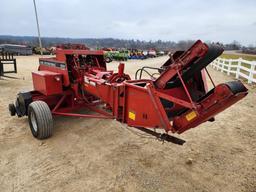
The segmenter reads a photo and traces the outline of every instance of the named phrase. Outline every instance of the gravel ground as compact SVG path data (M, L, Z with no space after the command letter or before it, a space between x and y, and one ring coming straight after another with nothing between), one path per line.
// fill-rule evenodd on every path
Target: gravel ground
M182 192L191 191L202 192L217 192L221 191L228 192L256 192L256 116L255 103L256 105L255 87L249 86L249 93L247 97L222 113L216 116L216 121L212 123L208 122L181 135L174 135L187 141L183 146L170 143L164 143L135 129L121 124L113 120L106 120L62 117L55 118L54 125L54 135L49 139L40 141L33 138L29 129L27 118L10 117L6 106L15 99L16 93L20 90L28 90L32 89L31 71L38 68L38 56L33 56L17 57L18 67L18 75L13 75L19 79L11 79L3 78L0 82L0 115L1 119L0 132L0 191L70 191L109 191ZM168 57L161 57L142 61L127 61L125 71L133 76L138 68L145 65L152 66L160 66ZM217 83L228 81L233 78L209 68L210 72ZM118 62L108 63L110 69L117 69Z

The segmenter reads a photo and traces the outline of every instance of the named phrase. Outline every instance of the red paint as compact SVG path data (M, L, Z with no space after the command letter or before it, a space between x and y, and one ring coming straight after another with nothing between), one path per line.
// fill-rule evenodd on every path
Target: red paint
M32 72L32 77L33 81L34 89L35 90L47 96L50 95L62 94L62 76L61 74L49 71L39 71L35 72Z
M33 73L33 79L35 91L32 91L33 100L43 100L49 105L53 115L73 116L91 118L113 118L130 126L152 128L162 128L166 131L181 133L208 120L231 105L244 97L248 93L245 87L240 93L233 93L229 87L225 84L218 85L213 91L207 93L207 88L205 74L202 69L195 74L188 80L183 80L183 75L186 71L186 69L193 68L193 62L198 59L203 59L208 51L208 46L200 41L197 41L189 50L168 61L163 65L164 70L156 80L147 79L143 80L131 80L130 76L124 73L124 63L119 64L117 73L107 70L102 51L56 49L56 58L40 59L39 71ZM98 113L96 114L82 114L74 112L86 108ZM169 81L176 78L181 82L170 88L165 88ZM56 81L56 77L60 77L61 81ZM99 108L99 105L104 107Z

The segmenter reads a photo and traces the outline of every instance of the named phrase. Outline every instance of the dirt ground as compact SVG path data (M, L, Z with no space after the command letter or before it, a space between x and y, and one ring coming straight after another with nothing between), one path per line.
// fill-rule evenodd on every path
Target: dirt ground
M3 78L0 82L0 116L1 120L0 131L0 192L19 191L65 191L69 192L88 191L115 191L120 192L124 191L167 192L256 192L256 88L248 85L249 93L247 97L222 113L216 116L216 121L212 123L208 122L181 135L174 135L187 141L183 146L170 143L164 143L133 128L127 127L113 120L107 120L60 117L54 119L54 135L49 139L41 141L37 140L31 135L27 118L10 117L7 108L8 103L13 102L18 90L28 90L32 89L31 71L37 69L38 63L38 56L31 56L27 57L18 57L18 74L14 76L20 79L11 79ZM152 66L160 66L168 57L162 57L143 61L126 61L126 72L133 75L138 68L145 65ZM217 83L228 81L233 79L208 67L210 72ZM109 69L117 69L117 62L108 63ZM193 163L188 163L189 159Z

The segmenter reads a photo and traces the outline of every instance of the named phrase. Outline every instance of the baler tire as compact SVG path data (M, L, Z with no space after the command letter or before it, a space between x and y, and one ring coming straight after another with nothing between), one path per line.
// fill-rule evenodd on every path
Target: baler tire
M110 57L106 57L105 60L106 63L108 63L112 62L112 59Z
M10 105L9 103L8 109L9 107L9 112L11 116L15 116L16 112L15 106L12 102Z
M28 118L31 131L33 136L38 139L44 139L48 138L52 135L53 129L53 120L51 111L47 104L43 101L35 101L31 103L28 108Z

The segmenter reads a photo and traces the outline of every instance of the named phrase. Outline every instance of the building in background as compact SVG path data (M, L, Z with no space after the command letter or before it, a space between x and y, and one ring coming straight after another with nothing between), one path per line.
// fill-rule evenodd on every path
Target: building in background
M32 48L24 45L7 44L6 44L0 44L0 52L5 52L12 53L16 55L32 55Z

